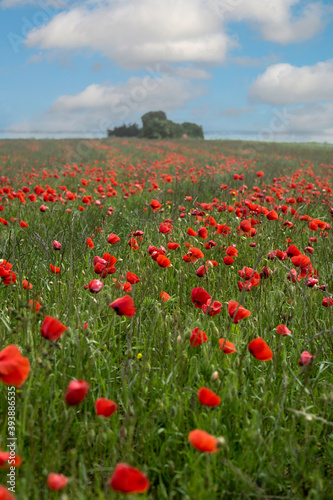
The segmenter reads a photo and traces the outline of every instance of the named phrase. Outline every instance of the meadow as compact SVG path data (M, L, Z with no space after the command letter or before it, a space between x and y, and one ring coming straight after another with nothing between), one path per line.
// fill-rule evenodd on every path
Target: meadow
M0 395L0 500L51 499L71 500L131 498L203 500L234 499L333 499L333 225L332 146L247 143L239 141L155 141L106 139L99 141L77 140L0 140ZM10 453L10 437L15 438L15 458ZM9 489L9 471L14 479L14 489Z

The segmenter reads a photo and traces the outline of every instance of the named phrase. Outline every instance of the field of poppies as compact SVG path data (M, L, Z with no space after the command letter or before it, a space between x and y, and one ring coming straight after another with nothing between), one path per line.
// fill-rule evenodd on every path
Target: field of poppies
M51 499L72 500L133 498L203 500L234 499L333 499L333 190L333 149L327 146L260 144L231 141L189 141L163 142L132 140L1 141L0 151L0 500Z

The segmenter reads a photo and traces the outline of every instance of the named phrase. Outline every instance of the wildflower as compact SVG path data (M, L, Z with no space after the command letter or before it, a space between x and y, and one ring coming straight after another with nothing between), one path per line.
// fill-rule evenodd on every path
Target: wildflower
M198 399L200 403L206 406L211 407L215 407L221 404L221 398L214 393L214 392L209 389L202 387L198 392Z
M129 295L125 295L124 297L117 299L108 305L111 307L115 310L118 315L122 316L133 317L135 313L135 305L133 300Z
M21 353L17 346L11 345L3 349L0 353L0 377L1 381L7 385L12 385L16 387L20 387L25 381L28 377L30 369L30 364L28 358L22 357Z
M66 392L65 399L66 403L71 406L75 406L79 404L84 400L89 389L89 385L86 381L82 380L72 380L69 384Z
M55 341L58 340L67 329L59 320L50 316L45 316L45 317L41 326L41 336L51 341Z
M104 398L100 398L96 400L95 405L96 412L98 416L103 416L107 418L114 414L116 411L118 407L118 405L114 402L108 399Z
M261 361L268 361L272 359L273 358L273 354L271 350L264 340L260 337L258 337L250 342L248 346L248 348L251 354L257 359Z
M116 467L110 480L109 484L112 489L119 492L124 493L144 493L149 489L150 485L149 479L139 470L125 463L119 463Z
M188 436L189 442L190 440L191 445L200 451L209 453L213 453L218 452L218 442L217 438L202 430L197 429L190 432Z

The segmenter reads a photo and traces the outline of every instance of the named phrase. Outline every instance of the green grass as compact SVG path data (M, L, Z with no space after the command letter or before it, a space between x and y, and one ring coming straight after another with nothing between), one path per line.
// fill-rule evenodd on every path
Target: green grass
M13 286L0 285L0 327L1 349L15 343L32 364L29 378L16 393L16 422L17 452L24 462L17 470L16 499L117 499L123 496L110 490L107 484L117 462L126 462L148 474L152 486L142 498L202 500L267 498L312 499L333 499L333 330L333 308L322 307L323 291L291 283L281 263L267 259L267 252L288 248L287 237L303 252L311 235L319 237L311 260L320 277L320 284L327 283L329 293L333 287L332 230L324 238L309 230L305 221L285 216L296 224L293 229L284 228L280 221L270 222L262 215L253 240L237 234L235 213L211 211L217 223L227 223L233 230L231 236L210 235L218 246L208 251L202 247L205 241L186 235L188 227L198 228L189 212L199 203L211 203L214 197L231 205L244 198L219 189L222 182L236 189L246 183L248 193L255 184L272 196L273 178L291 177L301 164L305 165L297 183L304 177L307 183L325 179L331 184L332 149L313 146L245 143L238 141L158 142L103 140L84 147L79 140L49 141L0 141L0 176L7 177L0 186L10 185L15 191L28 183L32 171L31 186L64 186L78 194L82 178L93 179L85 190L97 200L97 186L106 187L115 170L118 196L102 199L103 209L93 204L80 213L81 200L49 203L46 213L39 212L42 198L33 203L2 199L2 217L9 221L8 227L0 224L0 257L11 262L18 281ZM111 281L130 270L141 278L131 294L137 307L134 318L118 317L108 304L124 293ZM118 258L116 274L106 277L103 290L95 296L82 287L95 277L92 260L107 251ZM190 446L187 433L197 428L226 439L226 444L218 454L204 454ZM224 305L221 313L213 317L206 316L191 303L191 288L201 286ZM239 271L245 265L260 270L266 264L274 274L247 293L238 292ZM199 264L184 263L185 241L201 248L206 258L220 262L201 279L194 274ZM330 195L322 193L309 204L299 203L293 205L301 215L306 214L330 223ZM68 407L63 400L67 385L72 378L85 379L91 386L85 401L76 407ZM54 316L69 328L54 344L41 337L40 326L45 315ZM148 246L165 246L171 240L180 243L182 248L170 252L171 268L161 269L148 254ZM268 363L258 361L248 353L248 342L261 335L275 354ZM108 397L120 405L110 420L96 417L94 403L98 397ZM7 446L7 385L0 384L1 449ZM227 301L238 300L253 314L235 326L227 314ZM195 392L204 385L222 397L219 408L202 407ZM71 479L62 493L50 492L45 483L50 472L63 473ZM224 266L221 246L236 243L239 254L232 267ZM124 199L121 182L145 181L143 191ZM193 349L188 338L196 326L207 333L209 342ZM135 230L145 231L138 252L128 248L128 235ZM236 344L237 354L225 355L219 349L218 338L224 337ZM310 367L299 367L298 360L304 349L317 356ZM165 218L174 219L172 237L157 232ZM293 338L277 336L275 326L284 323L293 332ZM37 314L28 309L29 300L36 297L43 306ZM153 213L149 205L152 198L159 199L165 211ZM73 177L63 175L67 163L82 170ZM106 241L110 232L117 234L122 240L112 248ZM30 226L24 230L9 218L24 219ZM25 292L20 283L26 278L33 284L33 289ZM62 273L53 276L48 264L60 265ZM95 248L91 251L84 242L94 233ZM51 249L54 238L63 244L60 253ZM163 289L173 297L164 304L159 296ZM179 219L178 205L186 206L185 219ZM7 472L0 470L0 483L6 486ZM244 181L233 181L233 174L244 172ZM155 178L161 190L147 191ZM294 196L289 179L280 183ZM172 183L163 183L162 174L172 174ZM44 176L43 171L54 174L57 167L59 179ZM210 381L213 371L219 372L218 382ZM257 179L256 170L264 170L265 178ZM109 205L115 209L112 215L105 214ZM193 196L193 202L185 202L185 195ZM311 165L314 177L304 171ZM189 175L195 175L199 182L193 183ZM255 202L273 208L263 200ZM289 259L282 263L292 269Z

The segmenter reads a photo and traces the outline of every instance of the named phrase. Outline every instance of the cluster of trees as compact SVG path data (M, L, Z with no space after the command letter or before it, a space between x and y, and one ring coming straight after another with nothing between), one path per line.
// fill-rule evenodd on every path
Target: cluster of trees
M204 138L203 130L202 127L194 123L186 122L179 124L167 119L165 111L156 111L144 114L141 118L143 125L141 129L135 124L123 125L112 130L108 129L107 131L108 137L139 137L151 139L175 139L183 137L185 135L190 138Z

